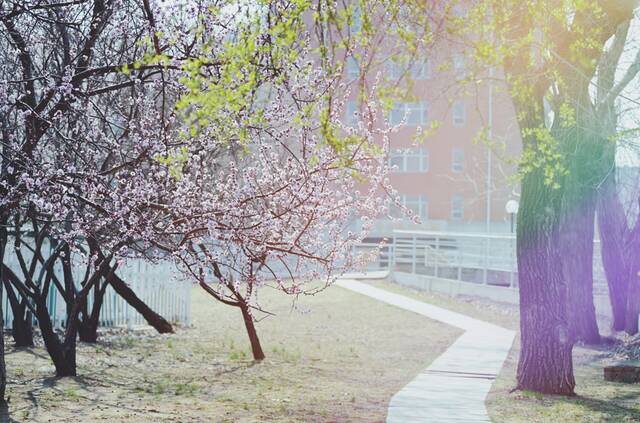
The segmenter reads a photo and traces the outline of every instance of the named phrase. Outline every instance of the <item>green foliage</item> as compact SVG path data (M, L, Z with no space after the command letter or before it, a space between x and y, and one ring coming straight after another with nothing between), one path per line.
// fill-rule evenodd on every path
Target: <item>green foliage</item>
M165 156L156 156L155 160L163 165L167 166L170 176L176 180L180 180L182 176L184 166L187 162L189 158L188 151L186 147L182 147L175 152L170 153Z
M345 59L351 57L359 61L361 79L350 86L361 104L366 105L372 100L371 86L364 83L366 75L370 79L384 71L388 61L389 47L393 52L394 58L407 65L420 58L433 39L429 8L433 6L420 0L359 0L343 4L325 0L291 0L284 2L261 0L243 9L236 0L223 3L240 7L242 16L233 20L233 29L223 39L208 25L225 12L224 7L210 8L207 16L198 16L195 32L202 41L201 53L182 61L183 76L180 81L185 90L176 103L176 110L184 124L183 139L199 135L206 127L206 134L217 141L246 147L254 135L270 126L265 104L274 89L304 79L319 65L332 85L312 101L300 102L290 122L293 127L311 128L343 158L342 165L348 170L354 148L363 148L375 153L377 148L370 140L343 132L335 105L344 103L345 89L337 83L345 70ZM393 81L384 78L376 83L375 99L387 114L398 99L405 98L411 87L410 81ZM186 150L177 149L155 159L167 167L171 176L179 180L188 158ZM140 63L168 64L168 56L147 54ZM435 123L417 136L423 139L438 127ZM150 37L140 41L146 51L153 51ZM129 66L124 66L122 72L131 73ZM305 34L315 38L311 41Z
M456 35L467 40L469 54L473 55L478 66L475 79L481 82L486 78L487 67L494 66L504 71L506 84L516 109L517 117L524 142L523 154L518 161L521 176L536 169L543 169L546 185L558 189L568 172L566 162L569 149L563 146L573 141L564 134L581 124L577 111L584 109L577 105L579 95L590 82L605 48L605 43L616 29L611 25L612 5L596 0L481 0L473 5L463 17L459 17L460 28L455 30ZM547 119L542 100L547 100L555 115L554 125L547 128L544 123Z
M568 171L565 162L565 158L561 152L558 140L552 135L550 130L545 127L526 127L522 129L522 135L523 139L528 140L525 144L520 161L519 172L522 177L535 169L542 169L544 174L544 183L548 186L558 190L561 186L562 178L567 175Z

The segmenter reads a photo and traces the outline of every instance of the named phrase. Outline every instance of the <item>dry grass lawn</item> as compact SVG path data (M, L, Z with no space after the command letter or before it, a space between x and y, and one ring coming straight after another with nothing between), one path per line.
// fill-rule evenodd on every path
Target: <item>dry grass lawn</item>
M80 377L52 379L53 367L43 347L17 351L9 347L7 358L10 400L8 414L3 421L34 422L350 422L384 422L389 398L449 346L459 334L458 330L336 287L331 287L325 293L301 299L297 306L309 312L291 311L291 300L269 292L263 292L263 303L278 315L258 323L258 330L268 359L258 365L252 362L239 310L217 303L197 288L193 296L194 323L192 328L180 329L172 336L162 336L147 332L109 337L94 346L80 345L78 357Z
M519 349L516 343L487 400L487 406L493 421L499 423L548 423L565 422L578 423L587 422L592 423L599 422L621 423L640 422L640 385L606 382L603 378L603 367L612 362L608 349L574 347L573 355L576 384L576 397L569 398L557 396L548 396L527 392L511 392L516 383L515 379Z
M576 381L576 397L572 398L546 396L525 392L510 392L516 384L515 378L520 344L517 340L499 376L493 386L486 403L493 422L500 423L549 423L568 422L572 423L601 422L619 423L640 422L640 385L635 385L607 382L603 380L603 367L613 361L611 347L592 348L574 347L574 370ZM447 296L422 292L382 280L372 282L375 286L446 308L511 329L518 330L519 320L517 307L475 298L464 297L452 298ZM608 333L609 322L601 321L600 326L603 333Z

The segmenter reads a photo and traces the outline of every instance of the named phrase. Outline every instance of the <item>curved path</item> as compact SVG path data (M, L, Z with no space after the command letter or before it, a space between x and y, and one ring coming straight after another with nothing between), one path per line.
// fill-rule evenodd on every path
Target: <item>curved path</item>
M436 423L459 422L490 422L484 402L494 380L502 367L514 340L516 332L445 309L381 289L350 279L343 279L336 283L342 287L461 329L465 331L455 342L426 369L400 391L391 398L386 422L392 423L425 422Z

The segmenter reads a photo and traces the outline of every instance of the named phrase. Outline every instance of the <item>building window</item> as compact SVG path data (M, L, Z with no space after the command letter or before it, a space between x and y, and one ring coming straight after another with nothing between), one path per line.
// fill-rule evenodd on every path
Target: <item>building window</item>
M455 76L457 80L461 80L465 78L466 77L465 60L464 56L460 54L457 54L453 56L453 67Z
M413 80L420 80L429 79L431 76L431 65L429 59L419 60L412 64L411 69L411 76Z
M464 172L464 150L463 150L459 148L454 148L452 151L452 167L451 165L452 172L456 173L460 173Z
M460 195L453 195L451 202L451 219L458 221L464 219L464 198Z
M412 80L423 80L431 78L431 65L429 60L418 60L408 64L404 64L393 61L389 62L388 69L389 67L389 75L391 80L399 80L409 75Z
M427 124L427 106L425 102L418 102L410 103L406 102L404 103L395 103L391 111L390 118L390 123L393 125L397 125L403 123L406 115L406 124L410 126L415 126Z
M428 203L425 196L421 195L403 195L404 206L422 219L428 219Z
M362 26L362 15L361 10L359 6L355 6L352 11L351 22L350 29L352 33L357 33L361 32Z
M466 120L466 114L464 101L460 100L454 102L453 109L453 124L459 127L464 125Z
M396 81L401 79L404 75L405 71L405 67L401 64L393 60L387 63L389 64L387 65L388 69L389 76L392 81Z
M345 106L346 122L347 126L351 126L352 127L357 126L360 120L359 115L358 103L355 101L348 101Z
M355 58L351 56L347 58L346 65L346 75L349 81L354 80L355 80L359 78L360 74L360 68L359 61Z
M419 216L423 220L428 219L428 201L425 195L411 195L403 194L400 198L401 204L407 209L412 211L414 215ZM397 218L401 218L405 216L403 212L400 208L396 206L393 209L392 215Z
M427 148L420 148L416 149L408 149L392 151L389 158L389 165L392 169L393 172L405 173L414 172L412 173L428 172L429 168L429 154Z

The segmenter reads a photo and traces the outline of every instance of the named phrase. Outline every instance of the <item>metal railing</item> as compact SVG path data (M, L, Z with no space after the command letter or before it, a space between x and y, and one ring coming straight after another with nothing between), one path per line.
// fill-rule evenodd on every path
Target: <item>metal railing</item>
M382 247L378 259L369 265L368 270L381 269L470 283L517 288L518 280L515 236L511 234L496 234L403 230L395 230L393 238L389 244ZM594 276L594 294L605 295L607 291L606 280L601 260L600 243L597 239L594 244L593 266ZM376 248L376 243L362 243L357 250L366 251Z

